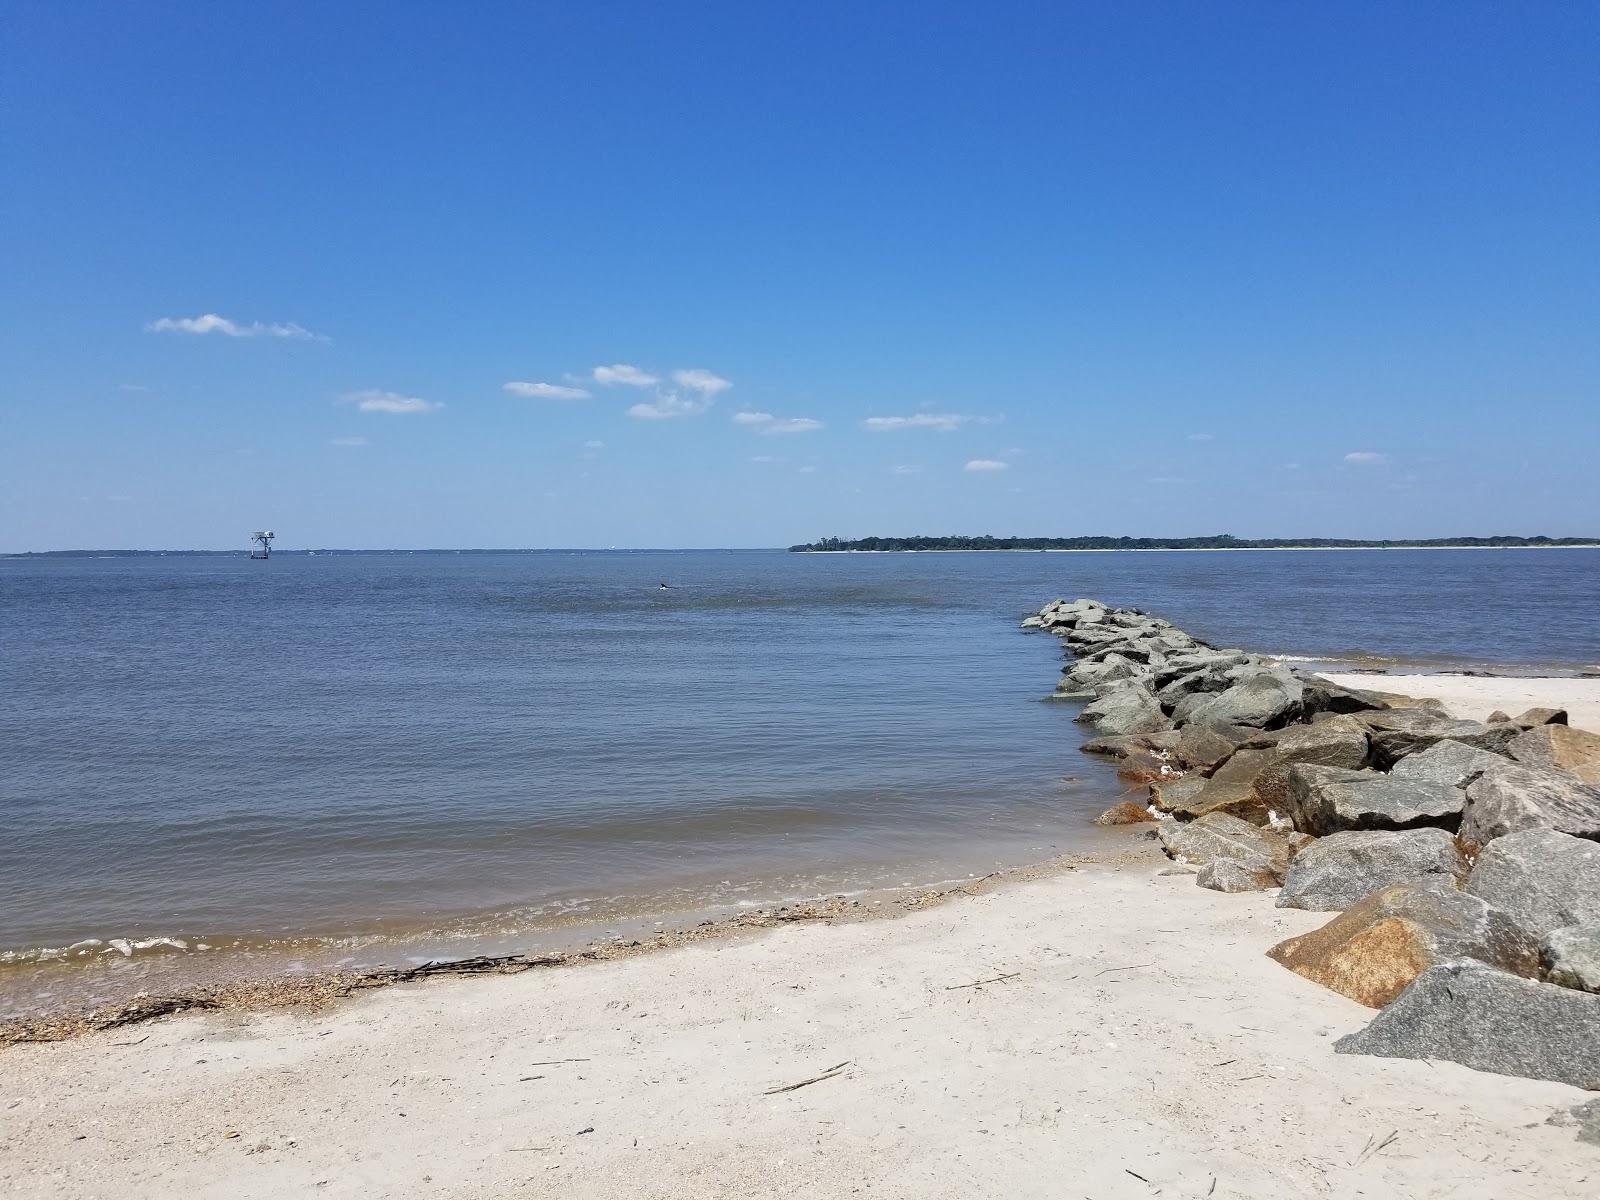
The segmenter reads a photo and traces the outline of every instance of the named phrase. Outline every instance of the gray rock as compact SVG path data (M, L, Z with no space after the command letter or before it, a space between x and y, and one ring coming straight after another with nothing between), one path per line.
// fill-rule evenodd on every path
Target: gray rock
M1467 796L1459 789L1441 783L1400 779L1377 773L1309 764L1295 764L1290 770L1286 812L1296 829L1319 837L1344 830L1407 829L1431 825L1452 830L1458 822Z
M1211 697L1191 711L1187 719L1266 728L1275 728L1286 724L1300 714L1303 701L1303 688L1297 680L1269 671L1246 675L1226 690ZM1241 667L1234 670L1243 671L1249 669Z
M1408 756L1395 763L1390 773L1392 778L1441 783L1462 789L1489 768L1507 761L1502 756L1447 738L1422 751Z
M1262 828L1225 813L1212 813L1188 823L1163 822L1157 832L1164 850L1176 860L1202 867L1220 860L1232 861L1246 871L1270 874L1275 882L1281 879L1288 866L1291 851L1289 841L1283 834Z
M1230 859L1220 859L1209 863L1199 870L1196 880L1198 886L1225 893L1237 893L1261 891L1277 886L1278 878L1269 868L1252 868Z
M1442 879L1452 884L1468 870L1452 835L1436 827L1396 831L1344 831L1317 840L1295 855L1288 868L1276 906L1325 911L1345 911L1371 893L1385 886Z
M1122 653L1114 652L1102 659L1091 661L1081 661L1066 670L1063 675L1064 680L1076 687L1098 688L1119 680L1141 677L1147 674L1146 668Z
M1555 1113L1546 1121L1547 1125L1570 1127L1577 1126L1577 1141L1600 1146L1600 1100L1592 1100Z
M1541 943L1541 963L1546 981L1561 986L1600 994L1600 922L1586 925L1574 925L1551 931Z
M1116 734L1147 733L1169 728L1171 724L1148 689L1136 682L1101 693L1095 701L1085 707L1075 720L1091 724L1101 733Z
M1309 714L1326 713L1341 714L1384 709L1386 705L1381 696L1374 692L1344 687L1322 677L1314 675L1302 675L1305 711Z
M1486 723L1455 719L1432 710L1413 708L1403 708L1360 714L1357 718L1370 729L1375 761L1381 767L1388 767L1409 755L1423 751L1440 741L1451 739L1479 749L1503 754L1511 740L1518 735L1518 727L1510 723Z
M1600 1089L1600 997L1523 978L1474 962L1460 961L1433 966L1422 974L1363 1030L1339 1039L1335 1047L1338 1053L1452 1061L1482 1071L1565 1083L1590 1090Z
M1551 723L1534 727L1516 737L1507 747L1512 758L1525 765L1566 770L1591 785L1600 784L1600 735L1564 724Z
M1463 841L1472 846L1484 846L1497 838L1523 829L1548 828L1588 839L1600 839L1600 790L1559 769L1527 767L1509 761L1491 766L1465 789L1466 803L1459 828Z
M1292 767L1298 763L1315 764L1356 770L1366 765L1369 754L1369 741L1364 728L1350 716L1333 716L1311 725L1290 726L1281 731L1272 748L1270 755L1254 778L1254 790L1267 812L1285 814L1289 808L1289 778Z
M1256 731L1241 727L1206 721L1191 721L1181 729L1175 753L1180 762L1189 767L1209 771L1219 766L1243 746Z
M1081 752L1108 756L1121 759L1139 752L1154 751L1170 751L1176 747L1180 735L1174 730L1161 730L1148 733L1107 735L1088 739L1080 748Z
M1563 709L1543 707L1531 708L1515 718L1511 718L1514 722L1525 729L1551 724L1567 725L1569 720L1567 711Z
M1150 784L1151 804L1160 811L1170 813L1183 806L1206 787L1207 780L1201 775L1186 775L1175 778L1159 780Z
M1530 829L1500 837L1484 848L1468 878L1465 889L1501 911L1535 941L1564 926L1600 923L1600 844L1547 829Z

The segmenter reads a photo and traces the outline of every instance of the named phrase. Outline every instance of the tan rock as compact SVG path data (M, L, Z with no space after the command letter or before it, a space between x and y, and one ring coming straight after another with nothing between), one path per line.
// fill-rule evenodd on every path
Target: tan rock
M1591 785L1600 784L1600 735L1564 724L1546 723L1529 729L1514 739L1508 748L1513 759L1528 765L1557 768L1568 771Z
M1267 954L1294 972L1369 1007L1381 1008L1401 993L1420 973L1437 963L1471 957L1523 976L1538 977L1538 947L1484 902L1443 882L1429 885L1404 884L1380 889L1318 930L1278 943Z
M1101 826L1122 826L1146 822L1152 822L1156 819L1145 807L1130 801L1118 804L1106 810L1095 818L1094 824Z

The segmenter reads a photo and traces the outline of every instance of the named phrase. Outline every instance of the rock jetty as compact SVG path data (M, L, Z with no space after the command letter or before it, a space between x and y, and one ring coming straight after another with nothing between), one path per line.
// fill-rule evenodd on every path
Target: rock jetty
M1196 871L1196 885L1226 892L1278 890L1277 905L1337 913L1326 926L1273 947L1269 956L1306 978L1380 1011L1368 1028L1339 1040L1338 1052L1452 1060L1478 1069L1600 1089L1600 735L1570 727L1561 709L1533 709L1515 718L1496 712L1483 722L1452 718L1439 702L1341 686L1268 656L1213 646L1154 615L1083 599L1052 602L1022 624L1061 637L1069 657L1054 698L1083 704L1076 720L1095 730L1083 750L1121 759L1120 776L1149 786L1147 811L1165 853ZM1124 800L1101 823L1138 826L1137 805Z

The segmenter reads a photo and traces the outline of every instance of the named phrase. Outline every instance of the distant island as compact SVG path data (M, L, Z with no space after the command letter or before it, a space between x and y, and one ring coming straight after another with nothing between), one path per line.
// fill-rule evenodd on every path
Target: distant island
M1099 536L1052 537L936 536L842 538L830 537L788 547L792 553L962 551L1137 550L1315 549L1322 548L1470 548L1600 546L1600 538L1521 536L1456 537L1419 539L1370 540L1327 538L1288 538L1250 539L1224 535L1179 538L1146 538Z

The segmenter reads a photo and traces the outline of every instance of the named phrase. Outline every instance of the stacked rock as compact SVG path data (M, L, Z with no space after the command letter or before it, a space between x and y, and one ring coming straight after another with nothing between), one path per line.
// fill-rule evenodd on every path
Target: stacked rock
M1277 905L1340 913L1327 926L1273 947L1271 956L1299 974L1381 1011L1367 1028L1338 1042L1340 1052L1449 1059L1476 1068L1600 1088L1600 735L1568 727L1566 713L1548 708L1482 722L1452 718L1438 702L1345 687L1267 656L1211 646L1156 616L1085 599L1053 602L1022 623L1061 636L1071 657L1055 697L1084 704L1076 719L1097 731L1083 749L1124 759L1125 777L1149 781L1149 812L1167 855L1198 867L1197 884L1228 893L1279 888ZM1111 821L1127 824L1129 804Z

